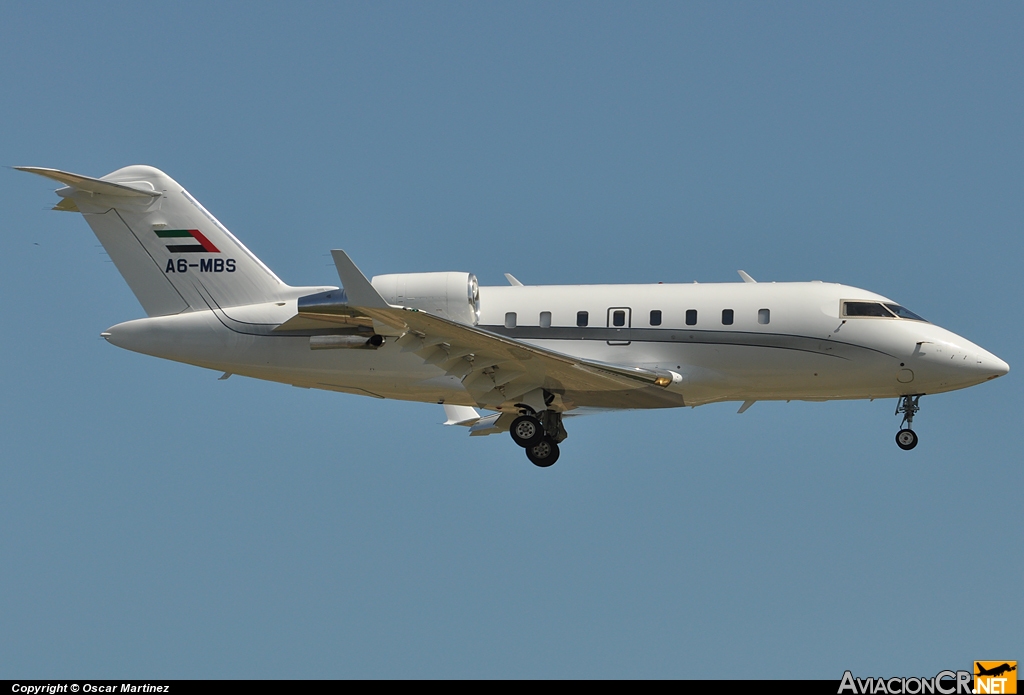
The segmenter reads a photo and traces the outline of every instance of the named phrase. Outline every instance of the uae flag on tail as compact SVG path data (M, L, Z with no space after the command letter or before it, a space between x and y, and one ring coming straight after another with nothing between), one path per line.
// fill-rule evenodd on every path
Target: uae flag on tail
M155 230L156 235L167 243L167 250L172 253L220 253L218 249L198 230Z

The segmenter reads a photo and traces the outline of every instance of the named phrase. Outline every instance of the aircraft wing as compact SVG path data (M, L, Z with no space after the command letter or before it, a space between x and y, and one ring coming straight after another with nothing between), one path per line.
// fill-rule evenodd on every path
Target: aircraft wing
M563 354L415 309L389 305L343 251L336 250L332 253L351 309L400 336L397 341L403 352L414 352L428 363L437 365L450 375L458 377L479 406L495 408L515 403L517 399L540 389L565 396L571 403L574 394L591 394L599 392L632 392L652 390L662 394L664 388L681 380L681 376L670 371L604 363Z

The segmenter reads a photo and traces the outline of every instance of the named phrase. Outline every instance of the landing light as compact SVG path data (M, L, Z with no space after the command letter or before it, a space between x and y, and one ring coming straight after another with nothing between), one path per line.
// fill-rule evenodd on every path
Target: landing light
M657 378L654 382L656 386L665 387L669 386L673 382L671 377L662 376Z

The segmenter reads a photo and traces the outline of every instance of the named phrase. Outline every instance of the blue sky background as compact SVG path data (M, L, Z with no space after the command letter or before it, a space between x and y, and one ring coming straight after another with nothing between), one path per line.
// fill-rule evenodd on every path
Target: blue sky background
M537 470L506 437L468 438L462 428L443 428L441 407L310 391L217 374L119 350L100 339L100 331L143 312L80 216L51 212L53 183L0 169L4 327L0 350L0 677L718 677L811 677L927 675L982 659L1024 659L1021 428L1024 88L1024 6L1007 3L401 3L107 3L7 3L0 12L0 164L54 166L96 177L136 162L157 166L176 178L288 283L336 283L328 250L344 247L368 274L438 270L474 271L484 284L501 284L506 271L529 283L738 281L737 267L762 280L831 280L877 290L1008 360L1010 376L972 389L922 399L917 450L898 450L893 402L759 403L740 416L733 403L667 412L610 414L574 420L557 466Z

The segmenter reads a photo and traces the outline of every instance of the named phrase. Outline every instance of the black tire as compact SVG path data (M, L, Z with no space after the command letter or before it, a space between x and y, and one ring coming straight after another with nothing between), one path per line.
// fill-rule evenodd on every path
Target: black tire
M548 467L554 464L558 460L560 452L557 444L550 438L545 436L538 443L526 448L526 452L527 456L532 463L539 467Z
M916 447L918 443L918 436L911 429L901 429L896 436L896 442L899 447L904 450L910 450Z
M512 423L510 429L510 433L513 440L520 446L524 448L536 445L544 438L545 434L544 430L539 420L535 417L531 415L524 415L515 419Z

